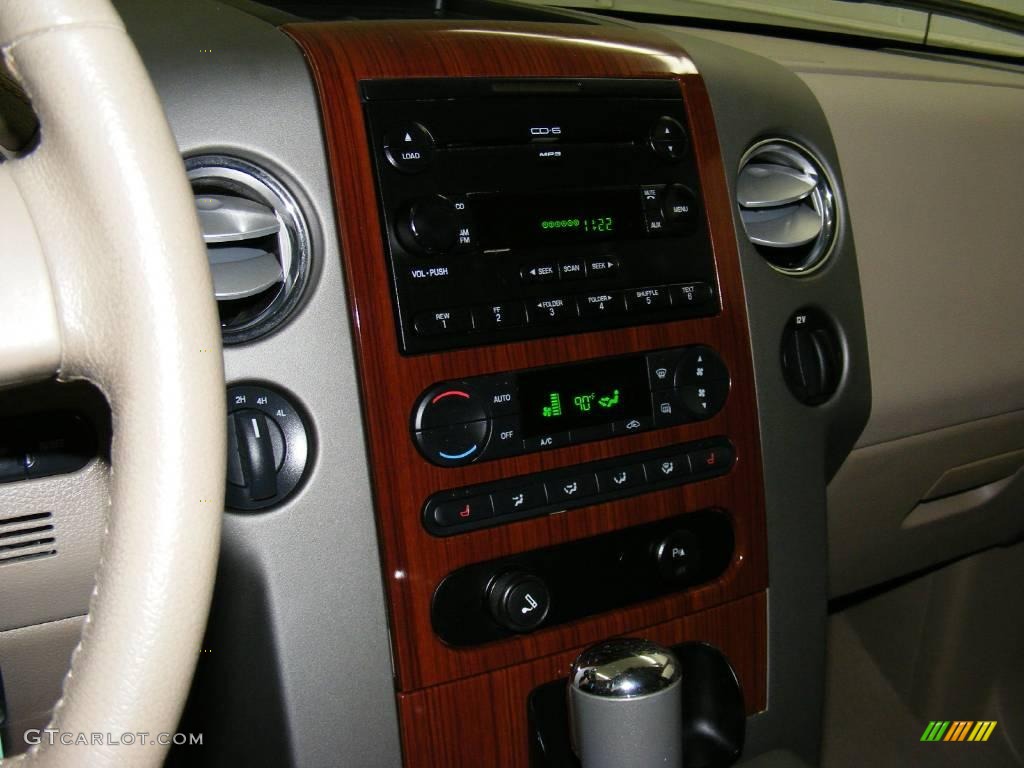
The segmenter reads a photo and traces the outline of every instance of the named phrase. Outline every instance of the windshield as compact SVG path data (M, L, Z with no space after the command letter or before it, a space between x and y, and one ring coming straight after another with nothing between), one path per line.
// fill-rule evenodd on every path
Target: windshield
M972 2L955 2L951 0L911 0L880 3L837 0L524 0L533 4L568 7L601 12L651 14L664 17L761 25L881 38L906 43L1020 59L1024 59L1024 0L976 0Z

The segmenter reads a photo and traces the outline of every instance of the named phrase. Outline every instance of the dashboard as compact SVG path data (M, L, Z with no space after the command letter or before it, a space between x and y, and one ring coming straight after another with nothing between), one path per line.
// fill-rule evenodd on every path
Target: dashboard
M782 748L815 765L821 750L828 601L1020 534L1015 507L1024 496L1024 354L1005 306L1019 305L1020 249L1004 210L976 206L975 198L1020 200L1021 71L758 36L545 12L516 19L315 21L244 3L184 2L172 8L127 0L117 4L159 91L196 195L223 318L231 442L223 550L207 641L183 724L211 733L203 758L172 750L169 765L243 760L302 766L551 766L537 703L585 647L609 637L640 636L669 647L697 641L717 647L735 675L744 760ZM60 669L87 601L103 525L83 518L56 557L7 567L4 598L51 583L60 598L5 613L3 630L40 625L36 642ZM928 124L928 104L941 95L978 101L940 124ZM85 467L86 495L103 493L103 457ZM951 243L937 208L969 210ZM967 324L948 307L983 292ZM34 716L46 708L49 675L39 672ZM957 147L942 163L909 145ZM982 238L973 271L956 257ZM1003 111L981 126L970 116Z

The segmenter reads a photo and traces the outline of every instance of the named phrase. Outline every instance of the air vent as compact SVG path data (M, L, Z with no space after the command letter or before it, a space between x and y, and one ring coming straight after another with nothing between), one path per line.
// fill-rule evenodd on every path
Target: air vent
M260 167L241 159L225 156L201 156L186 159L186 168L194 193L197 212L207 249L221 321L224 342L228 344L249 341L270 332L281 324L298 303L309 270L310 243L308 230L300 209L294 198L280 182Z
M45 512L5 518L0 518L0 566L57 555L56 539L51 512Z
M779 271L795 275L808 274L824 264L831 252L837 228L837 210L833 186L822 166L807 149L795 143L783 140L770 140L756 144L746 153L741 161L737 187L737 198L744 228L748 237L763 257Z

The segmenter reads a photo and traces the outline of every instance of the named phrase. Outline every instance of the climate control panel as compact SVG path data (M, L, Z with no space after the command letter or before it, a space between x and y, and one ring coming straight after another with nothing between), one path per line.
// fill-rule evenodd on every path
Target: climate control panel
M710 418L722 408L729 392L729 373L724 363L711 347L697 345L635 355L437 383L426 390L414 405L410 431L419 450L428 461L439 466L457 466L676 425Z

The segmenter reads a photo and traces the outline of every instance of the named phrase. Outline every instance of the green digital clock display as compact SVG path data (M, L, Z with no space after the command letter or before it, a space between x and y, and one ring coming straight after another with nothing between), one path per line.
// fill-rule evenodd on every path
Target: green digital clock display
M638 188L597 189L536 193L482 193L471 196L471 207L479 243L483 248L498 250L539 245L631 239L645 235L641 203Z
M540 230L547 232L562 232L569 231L587 234L612 234L615 230L615 216L603 216L601 217L579 217L557 218L545 218L540 220Z
M518 380L522 423L524 436L535 436L636 418L650 416L650 399L643 359L629 359L579 365L564 368L532 371L519 375Z

